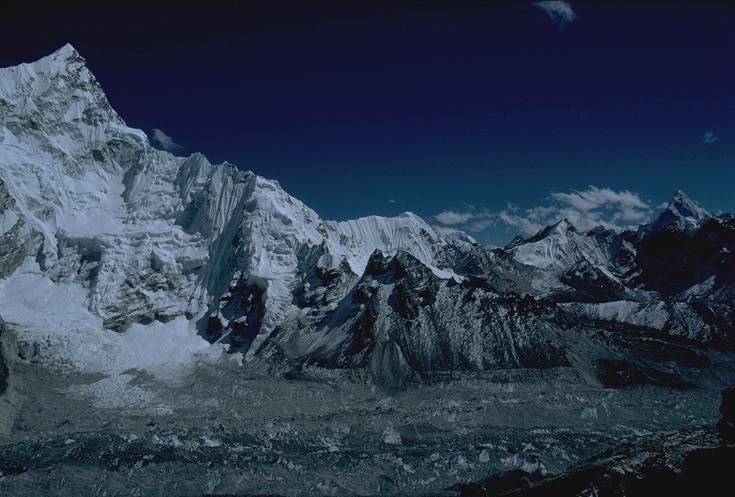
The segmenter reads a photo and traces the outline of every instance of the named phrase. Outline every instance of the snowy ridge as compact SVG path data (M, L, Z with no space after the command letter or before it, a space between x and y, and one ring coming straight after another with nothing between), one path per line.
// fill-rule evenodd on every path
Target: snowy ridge
M544 294L566 287L560 280L565 274L587 278L590 271L597 273L602 277L621 284L618 277L610 267L610 262L619 248L617 241L605 236L597 236L593 233L580 233L568 220L564 219L546 228L527 240L517 241L508 248L509 254L518 262L541 270L532 281L533 289Z
M579 233L569 221L563 219L557 223L544 229L524 243L515 247L511 251L515 259L519 262L542 269L548 269L566 267L586 258L593 259L589 262L600 263L607 260L608 256L605 252L603 247L596 245L593 240Z

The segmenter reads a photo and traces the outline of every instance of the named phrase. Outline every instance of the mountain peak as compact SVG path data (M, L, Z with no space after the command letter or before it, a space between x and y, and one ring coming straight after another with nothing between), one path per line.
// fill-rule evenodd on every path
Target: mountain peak
M563 218L555 223L548 226L539 231L539 232L527 241L537 241L552 235L565 235L570 232L576 232L576 228L574 226L567 218Z
M679 189L669 203L666 210L671 212L680 218L696 221L698 223L710 216L709 213L698 205L687 195Z
M709 215L695 203L686 193L681 190L677 190L668 205L667 209L674 209L682 214L687 216L700 214Z
M89 130L94 127L101 129L110 124L125 125L112 108L101 87L87 65L86 61L72 45L67 43L49 55L32 62L6 68L0 68L0 97L12 109L10 113L19 119L31 119L44 125L44 133L48 135L60 132L73 121L86 129L85 133L90 137L99 135ZM33 129L32 125L21 129Z
M86 61L71 44L67 43L49 55L41 58L29 64L24 64L38 74L51 74L77 72L80 71L88 72Z
M70 43L65 43L62 47L58 49L49 56L56 59L64 59L64 60L77 57L81 57L79 53Z
M697 229L703 221L710 217L710 214L690 198L686 193L681 190L677 190L665 209L654 222L644 227L643 231L648 232L659 229L690 232Z
M554 225L555 229L560 231L564 231L565 232L571 229L575 230L574 226L573 225L567 218L563 218Z

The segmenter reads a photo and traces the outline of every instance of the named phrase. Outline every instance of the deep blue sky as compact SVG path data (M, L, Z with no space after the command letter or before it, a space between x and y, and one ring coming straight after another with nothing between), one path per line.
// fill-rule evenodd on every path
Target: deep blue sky
M547 203L550 192L585 189L588 185L637 192L652 206L668 199L675 190L683 189L708 209L735 211L735 7L732 3L698 2L571 2L578 19L561 28L530 2L267 2L262 3L92 7L15 7L3 14L0 36L0 67L34 60L70 42L84 55L114 106L129 124L147 131L158 127L182 145L181 154L201 151L215 163L226 160L274 179L326 218L342 219L370 214L392 215L408 209L428 218L446 209L494 215L512 202L522 210ZM515 229L498 222L476 236L495 243L506 240ZM708 130L718 138L714 143L703 143Z

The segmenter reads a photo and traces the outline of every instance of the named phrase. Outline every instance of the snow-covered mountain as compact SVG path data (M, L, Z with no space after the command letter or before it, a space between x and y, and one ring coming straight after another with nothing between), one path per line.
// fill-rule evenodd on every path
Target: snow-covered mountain
M641 231L645 233L653 231L665 229L675 231L692 232L699 228L704 221L711 217L709 213L700 207L682 191L677 191L662 213L650 224L641 227Z
M599 344L599 334L658 339L685 338L700 346L730 344L733 338L735 222L731 216L710 216L680 191L657 220L635 232L579 231L565 219L502 249L486 248L465 235L444 234L410 212L391 218L373 216L344 222L327 221L272 181L229 164L213 165L200 153L183 158L153 148L144 132L128 127L112 108L76 49L68 45L36 62L0 70L0 318L17 326L39 354L92 370L120 370L168 361L185 362L216 343L243 354L249 369L261 372L292 372L308 366L368 369L378 380L401 386L428 371L574 365L587 370L606 354L638 356L629 343Z
M198 153L185 159L153 148L144 132L128 127L113 110L83 59L70 44L36 62L0 70L0 194L2 198L2 276L11 276L15 271L34 272L54 283L75 283L84 288L86 308L107 328L123 332L132 324L171 320L181 316L196 320L212 312L229 332L234 320L247 318L242 309L233 309L230 288L244 286L263 303L250 351L251 355L279 322L297 312L292 296L295 291L310 291L304 275L316 268L324 272L340 270L360 276L373 250L391 254L403 249L431 268L439 277L453 277L452 271L439 267L438 255L448 242L417 216L407 213L394 218L370 217L344 222L325 221L304 204L287 194L277 183L227 164L213 165ZM4 305L13 307L15 296L6 293Z

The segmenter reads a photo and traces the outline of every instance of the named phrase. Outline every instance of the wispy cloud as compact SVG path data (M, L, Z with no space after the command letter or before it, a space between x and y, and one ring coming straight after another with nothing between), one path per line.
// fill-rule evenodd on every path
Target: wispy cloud
M710 145L714 143L719 140L719 137L712 131L706 131L703 136L702 138L702 142L708 145Z
M436 221L442 225L451 227L472 233L478 233L485 230L496 223L495 215L485 209L479 209L472 206L467 206L466 210L461 211L455 210L445 210L433 216Z
M542 0L534 3L534 6L546 13L550 19L557 23L560 27L564 27L567 24L575 21L577 17L570 3L566 1L558 0Z
M627 190L618 190L590 186L584 190L553 191L538 205L526 209L510 204L498 213L485 208L468 205L461 209L447 209L433 216L438 225L444 229L460 230L469 233L476 234L484 232L494 226L503 225L526 236L532 235L547 226L566 219L582 232L598 227L619 231L625 229L634 228L649 221L655 209L637 193Z
M460 212L452 210L445 210L434 216L433 216L435 220L442 224L447 225L458 225L463 224L467 222L472 219L475 215L470 212Z
M616 191L609 188L601 188L590 186L585 190L576 190L568 192L552 192L546 202L542 205L523 210L511 205L499 213L498 218L504 223L517 229L527 235L533 234L542 228L565 218L573 224L577 229L585 231L600 226L609 229L620 230L642 224L650 218L653 212L651 205L642 199L639 194L626 190Z
M483 231L496 224L496 216L487 213L476 217L465 227L465 230L474 233L479 233Z
M509 204L507 208L499 213L499 219L504 223L516 229L526 235L534 234L542 228L541 224L537 221L530 220L530 217L537 217L531 210L527 211L525 215L521 213L519 208L513 204Z
M172 137L171 137L161 130L157 128L152 128L152 141L156 144L162 149L168 151L173 151L182 148L181 146L174 141Z

